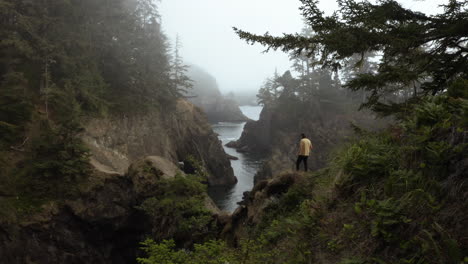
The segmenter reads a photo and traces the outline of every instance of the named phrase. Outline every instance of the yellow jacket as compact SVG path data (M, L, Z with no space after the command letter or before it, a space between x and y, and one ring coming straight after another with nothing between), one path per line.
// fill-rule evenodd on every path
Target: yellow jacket
M298 155L305 156L309 156L310 152L313 149L312 144L310 140L306 138L302 138L304 139L301 139L299 149Z

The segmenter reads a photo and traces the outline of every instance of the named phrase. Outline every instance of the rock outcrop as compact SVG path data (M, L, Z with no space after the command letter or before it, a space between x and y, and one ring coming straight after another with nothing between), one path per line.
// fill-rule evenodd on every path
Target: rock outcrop
M100 264L112 264L135 263L139 243L153 230L155 223L142 211L136 208L145 200L157 193L159 180L173 177L177 174L184 174L172 162L161 157L148 157L134 163L126 175L97 168L87 181L80 185L78 194L73 198L59 202L50 202L42 206L40 212L31 215L27 215L17 223L0 223L0 263L11 264L30 264L37 263L60 264L64 263L77 264L87 263ZM206 207L213 212L213 221L217 221L216 215L220 212L207 195L206 200Z
M155 111L145 114L117 116L90 120L85 128L85 132L82 138L91 150L94 163L122 174L126 171L130 163L149 155L157 155L170 160L174 163L187 160L192 157L201 162L207 169L209 173L208 181L210 185L230 185L236 182L228 157L224 151L220 142L201 110L185 100L179 100L173 109L165 111Z
M261 113L258 121L248 121L245 126L241 136L239 140L230 142L225 146L236 148L240 152L248 152L258 154L268 155L272 149L272 133L276 133L272 129L278 129L274 127L277 120L274 115L274 111L268 106L264 106Z

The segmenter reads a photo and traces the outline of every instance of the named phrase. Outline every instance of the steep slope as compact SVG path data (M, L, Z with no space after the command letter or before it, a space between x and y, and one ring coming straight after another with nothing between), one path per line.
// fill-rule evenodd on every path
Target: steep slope
M223 96L220 91L215 78L198 66L193 65L189 67L188 75L193 81L193 88L188 95L190 101L202 109L206 114L209 121L213 123L220 122L240 122L250 120L245 116L243 115L237 103L233 99L229 99Z

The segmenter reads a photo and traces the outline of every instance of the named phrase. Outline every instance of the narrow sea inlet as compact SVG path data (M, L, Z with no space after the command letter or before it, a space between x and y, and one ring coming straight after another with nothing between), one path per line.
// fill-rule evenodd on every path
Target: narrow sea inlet
M242 133L245 123L245 122L234 123L230 122L221 122L213 125L213 130L218 134L220 139L227 154L237 157L239 160L231 160L231 165L234 171L235 176L238 178L238 182L235 186L227 188L225 187L209 187L209 194L221 210L232 212L238 207L237 202L241 201L244 192L252 190L253 184L253 178L258 169L261 164L260 160L252 155L242 153L238 153L235 149L224 146L228 142L239 139ZM253 120L258 120L262 107L260 106L241 106L240 108L244 115Z

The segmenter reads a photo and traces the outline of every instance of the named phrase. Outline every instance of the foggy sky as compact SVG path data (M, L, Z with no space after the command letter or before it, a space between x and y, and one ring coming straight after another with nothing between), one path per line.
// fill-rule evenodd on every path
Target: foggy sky
M194 64L199 65L215 77L223 94L232 91L237 92L251 90L257 91L265 79L273 74L276 68L280 74L289 69L291 65L287 55L279 51L277 52L261 53L265 48L260 45L251 46L237 37L232 30L233 26L253 33L262 34L266 32L276 35L299 32L303 26L302 17L298 9L300 5L300 0L163 0L159 5L163 28L173 44L176 35L178 34L182 42L181 54L187 64ZM448 1L446 0L399 0L405 7L432 14L442 10L437 6ZM337 6L335 0L321 0L320 7L329 15Z

